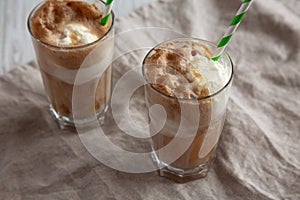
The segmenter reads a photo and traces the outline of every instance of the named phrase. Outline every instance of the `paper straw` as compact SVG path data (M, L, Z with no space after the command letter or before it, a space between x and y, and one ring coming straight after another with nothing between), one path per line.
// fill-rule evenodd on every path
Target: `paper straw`
M101 25L103 25L103 26L107 24L109 20L111 13L112 8L114 1L115 0L106 0L105 7L106 5L105 9L105 13L104 11L103 16L104 16L101 20Z
M238 11L232 21L230 25L226 31L224 35L218 44L216 52L214 53L214 57L211 59L217 62L221 55L224 51L232 37L238 28L242 20L249 8L253 2L253 0L244 0Z

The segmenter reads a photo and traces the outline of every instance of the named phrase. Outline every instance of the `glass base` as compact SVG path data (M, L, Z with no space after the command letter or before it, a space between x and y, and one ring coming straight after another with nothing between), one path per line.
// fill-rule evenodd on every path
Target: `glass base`
M76 127L87 127L95 122L95 118L86 119L82 120L78 120L74 121L74 120L67 117L61 115L56 112L54 108L50 105L49 109L51 114L57 123L60 129L63 130L76 130ZM107 105L105 109L101 112L96 115L97 122L101 125L104 125L105 121L105 114L107 113L109 106ZM76 122L76 126L75 125Z
M208 162L205 163L190 169L185 170L173 167L159 160L159 159L154 151L152 153L152 157L154 161L158 166L159 167L158 174L163 177L165 177L179 183L184 183L202 178L206 177L208 173L210 164L214 161Z

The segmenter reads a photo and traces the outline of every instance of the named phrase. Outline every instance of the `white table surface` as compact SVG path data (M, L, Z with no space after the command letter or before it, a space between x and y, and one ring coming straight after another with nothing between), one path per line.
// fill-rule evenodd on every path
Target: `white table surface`
M35 5L42 1L40 0L0 0L0 75L1 75L18 66L30 61L30 60L34 59L34 53L29 34L28 33L26 23L28 15ZM155 0L115 0L114 10L117 17L126 15L134 10L147 3L154 1Z

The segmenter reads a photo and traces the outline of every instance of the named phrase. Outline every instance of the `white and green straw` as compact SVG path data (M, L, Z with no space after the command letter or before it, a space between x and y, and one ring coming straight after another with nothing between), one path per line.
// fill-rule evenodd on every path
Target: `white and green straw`
M243 18L251 5L253 1L254 0L243 0L243 2L235 16L232 21L230 25L226 31L224 35L218 44L216 52L214 53L214 57L211 59L217 62L221 55L224 51L227 46L233 35L236 31L240 24Z
M105 7L106 5L105 10L105 12L103 14L103 18L101 20L101 25L103 25L103 26L107 24L109 20L111 13L114 0L106 0Z

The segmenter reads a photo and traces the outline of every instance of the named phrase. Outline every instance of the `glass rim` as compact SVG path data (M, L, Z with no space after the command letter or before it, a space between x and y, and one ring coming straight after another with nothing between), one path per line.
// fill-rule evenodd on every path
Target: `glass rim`
M225 56L228 60L230 63L231 68L231 72L230 77L226 83L222 88L215 92L207 96L199 98L192 99L186 98L178 98L175 96L168 95L157 89L150 83L145 73L145 64L146 60L151 52L156 48L161 45L172 41L181 40L185 40L189 39L190 40L194 40L206 43L211 45L215 47L217 47L217 44L214 43L206 40L190 37L186 37L188 38L180 38L168 40L160 43L153 47L146 55L143 61L142 66L142 74L145 81L146 79L146 84L151 86L150 87L150 88L168 98L170 98L179 101L199 101L209 99L216 96L226 89L229 86L233 79L234 73L234 65L232 60L228 53L225 50L222 54L221 57Z
M59 46L51 44L48 43L43 41L34 35L31 28L30 21L31 18L34 14L36 10L46 2L46 0L43 0L43 1L36 5L31 11L28 17L27 22L27 28L31 36L38 42L46 46L48 46L57 49L64 50L68 50L79 49L87 47L92 46L97 43L105 39L107 36L112 30L114 26L115 19L115 15L112 9L111 14L112 21L110 26L107 32L102 36L96 40L90 43L85 44L76 46ZM105 5L105 2L102 0L100 0L98 1ZM82 0L77 0L80 1ZM83 0L82 2L84 2Z

